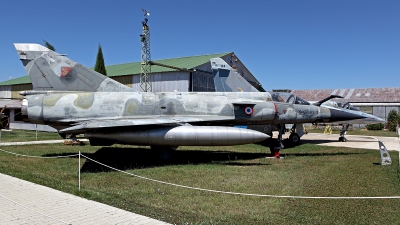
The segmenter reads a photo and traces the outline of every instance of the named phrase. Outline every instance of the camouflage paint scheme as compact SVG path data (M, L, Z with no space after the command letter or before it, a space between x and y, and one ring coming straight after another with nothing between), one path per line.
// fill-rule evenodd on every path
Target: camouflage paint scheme
M230 127L226 133L214 126L227 126L243 124L274 124L297 123L332 122L339 119L355 119L355 117L335 110L316 106L273 101L269 92L162 92L158 93L142 92L137 92L126 86L85 67L69 59L38 44L15 44L18 54L28 73L33 85L33 91L24 91L20 93L26 97L23 101L22 113L26 121L33 123L50 125L62 133L73 134L83 133L93 139L106 139L121 143L138 144L143 136L137 131L144 130L148 141L152 139L152 135L161 139L153 143L159 145L172 129L181 126L186 126L186 130L179 134L184 140L188 132L196 132L198 138L208 132L212 134L212 140L196 141L192 140L194 145L206 145L220 141L226 145L241 144L233 141L239 138L245 143L260 141L270 137L260 132ZM136 141L122 140L116 132L133 131L131 139ZM224 70L226 63L216 60L213 64L213 69ZM159 137L155 134L161 130L165 133L165 137ZM229 132L239 134L246 133L246 135L230 136ZM188 140L181 142L177 141L176 146L181 143L190 144ZM202 128L194 128L197 126L205 126ZM169 145L175 145L172 141Z

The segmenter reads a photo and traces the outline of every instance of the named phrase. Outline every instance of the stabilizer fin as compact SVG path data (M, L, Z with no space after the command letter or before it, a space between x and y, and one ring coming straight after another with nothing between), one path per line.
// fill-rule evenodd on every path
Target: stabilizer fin
M20 58L29 76L33 86L33 90L42 91L93 91L133 91L133 89L103 75L80 64L71 60L64 55L58 53L38 44L14 43L15 47Z
M214 78L215 91L218 92L260 92L255 88L230 66L221 58L210 58L211 63L211 67Z

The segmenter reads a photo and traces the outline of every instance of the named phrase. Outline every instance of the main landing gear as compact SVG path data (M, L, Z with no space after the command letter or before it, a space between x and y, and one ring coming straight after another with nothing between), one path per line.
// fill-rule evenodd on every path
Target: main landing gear
M289 139L290 142L295 145L299 144L300 140L300 136L296 133L295 134L294 132L290 134Z
M278 132L279 132L276 143L272 148L271 146L271 155L274 157L279 158L280 156L279 151L284 148L282 135L285 134L286 130L286 125L284 124L279 124L278 127ZM302 126L300 126L297 128L297 124L293 124L293 125L290 129L291 134L289 136L289 141L291 145L297 145L300 143L300 135L303 135L305 133Z
M59 135L65 139L63 143L66 145L85 145L85 143L84 142L77 139L76 134L63 134L59 133Z
M348 140L345 138L345 134L346 134L350 124L343 124L342 129L340 133L339 141L341 142L345 142Z
M300 136L299 134L300 132L302 136L305 132L303 130L303 125L302 127L301 123L299 127L297 127L297 124L293 124L292 128L291 129L291 134L289 136L289 141L294 145L298 145L300 142Z

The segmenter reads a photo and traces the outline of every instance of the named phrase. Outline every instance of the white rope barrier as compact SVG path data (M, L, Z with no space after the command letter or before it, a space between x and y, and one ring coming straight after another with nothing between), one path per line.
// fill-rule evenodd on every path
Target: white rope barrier
M2 195L0 195L0 197L1 197L11 202L13 202L13 203L23 207L34 212L49 218L53 220L58 221L58 222L66 224L71 225L71 223L68 223L61 220L57 219L53 217L40 212L29 207L17 202Z

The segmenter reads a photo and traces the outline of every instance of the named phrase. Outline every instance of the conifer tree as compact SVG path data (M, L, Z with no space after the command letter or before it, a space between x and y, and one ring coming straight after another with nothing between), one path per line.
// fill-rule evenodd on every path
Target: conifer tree
M104 75L107 75L105 66L102 50L102 48L100 44L98 46L98 51L97 55L96 62L94 69L95 71L100 73Z
M387 122L388 120L389 131L396 131L397 129L397 124L400 120L400 116L396 110L391 110L388 115Z

